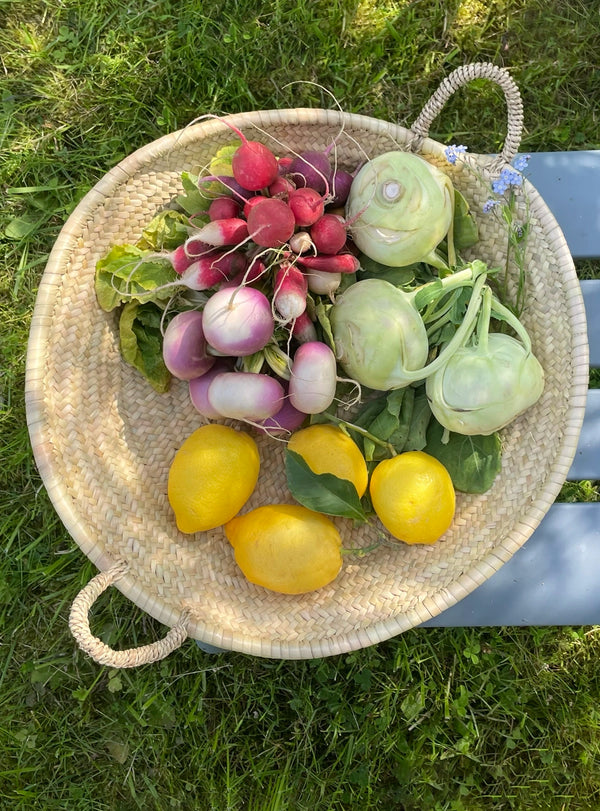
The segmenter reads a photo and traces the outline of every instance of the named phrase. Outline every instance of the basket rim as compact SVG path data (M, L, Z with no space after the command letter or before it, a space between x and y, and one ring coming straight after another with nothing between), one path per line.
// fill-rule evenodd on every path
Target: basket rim
M356 631L298 644L253 639L222 633L205 625L201 618L192 616L189 625L189 636L212 645L264 657L294 659L313 658L343 653L387 640L434 617L453 605L490 577L523 545L554 502L567 475L576 451L586 404L589 360L586 317L581 290L566 241L556 220L533 185L526 179L525 184L533 213L538 217L559 262L574 268L566 286L566 309L572 328L573 344L572 359L573 377L568 395L570 404L563 439L549 478L520 523L512 529L501 545L442 591L418 604L414 610ZM70 535L91 562L103 572L116 563L91 535L58 473L53 468L52 460L55 449L47 430L48 415L44 401L44 356L55 293L60 284L62 273L83 225L110 196L112 191L144 166L175 146L222 133L222 121L209 119L163 136L136 150L109 170L82 199L63 226L49 256L39 287L32 318L27 347L25 389L27 423L34 457L41 479L58 514ZM277 122L338 125L342 123L374 133L393 135L410 132L404 126L363 115L316 108L273 109L234 114L223 118L240 128L259 126L262 130ZM180 619L180 613L166 605L158 597L143 590L132 576L126 575L114 584L129 599L160 622L172 627ZM442 155L444 146L427 137L420 145L420 152ZM485 168L489 156L470 155Z

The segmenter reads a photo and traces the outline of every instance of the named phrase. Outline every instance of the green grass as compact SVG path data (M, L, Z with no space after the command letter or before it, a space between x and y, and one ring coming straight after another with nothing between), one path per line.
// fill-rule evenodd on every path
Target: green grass
M590 809L600 807L599 633L597 628L416 629L378 646L330 659L300 662L254 659L238 654L207 656L191 642L163 662L124 672L99 667L78 650L65 624L70 602L95 571L62 527L37 474L25 426L24 373L27 335L37 287L50 249L70 211L91 186L124 155L205 112L222 113L278 107L331 106L331 99L312 84L287 85L294 80L314 81L333 92L345 109L410 124L441 80L460 63L488 60L510 68L523 93L526 112L523 150L599 148L598 5L584 0L399 1L193 0L118 3L114 0L0 0L0 248L0 629L0 804L1 808L83 811L191 809L262 811L388 808L410 811L475 811L493 809ZM453 97L431 131L438 140L465 142L474 150L498 150L504 134L504 103L497 89L479 81ZM94 631L114 646L141 644L162 636L165 630L117 593L109 593L94 608ZM567 500L598 500L597 482L566 484L561 497ZM598 262L579 265L581 277L598 276Z

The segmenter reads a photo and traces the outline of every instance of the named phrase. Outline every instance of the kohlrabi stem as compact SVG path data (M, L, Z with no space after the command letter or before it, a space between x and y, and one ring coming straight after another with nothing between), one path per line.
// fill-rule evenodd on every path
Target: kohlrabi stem
M482 305L477 326L477 339L478 345L482 353L486 354L488 350L488 339L490 322L492 305L492 292L490 287L486 286L482 295Z
M452 338L433 361L420 369L414 370L403 370L403 378L409 382L417 382L425 379L435 372L449 360L452 356L469 338L476 323L481 304L482 290L486 281L486 274L483 273L477 277L473 285L473 289L466 313L460 325Z
M507 307L500 302L496 297L491 297L491 314L495 315L509 324L517 334L521 340L527 352L531 352L531 339L526 329L514 313Z
M346 427L350 430L355 431L371 441L375 444L385 448L392 457L398 454L397 452L391 443L388 442L377 437L365 429L352 423L342 419L332 414L323 411L319 416L324 417L337 425L341 425Z

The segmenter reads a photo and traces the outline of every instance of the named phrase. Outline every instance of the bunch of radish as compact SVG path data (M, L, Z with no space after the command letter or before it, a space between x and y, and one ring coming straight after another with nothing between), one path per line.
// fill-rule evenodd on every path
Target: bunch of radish
M189 382L191 399L196 409L208 419L230 418L247 421L271 433L293 431L308 415L325 411L334 400L337 382L336 359L329 345L317 338L317 330L306 306L311 293L332 298L344 275L354 273L360 268L342 211L354 176L331 165L330 149L279 158L261 142L249 140L233 126L242 143L231 157L232 176L207 176L199 179L200 190L207 183L222 189L222 196L214 196L207 212L209 221L195 230L169 257L181 285L208 296L202 310L181 311L168 323L163 342L163 361L173 376ZM250 370L244 360L270 350L281 366L258 362L258 369Z

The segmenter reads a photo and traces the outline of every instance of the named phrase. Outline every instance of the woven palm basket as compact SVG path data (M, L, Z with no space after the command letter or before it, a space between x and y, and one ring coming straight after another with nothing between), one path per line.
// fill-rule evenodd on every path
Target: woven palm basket
M545 391L536 405L503 431L503 467L492 488L483 495L458 494L455 522L435 546L384 545L362 557L346 556L342 572L330 586L302 596L279 595L245 581L221 528L192 536L178 533L167 499L167 474L176 449L203 421L190 403L187 384L175 380L167 394L158 394L120 357L116 317L99 309L94 292L95 263L115 244L137 241L144 225L180 192L180 172L204 166L219 147L232 141L231 131L218 120L209 120L152 142L117 165L85 196L60 233L41 281L31 328L27 361L27 415L35 460L53 504L72 538L100 572L74 599L69 626L80 647L100 663L122 668L158 660L190 638L218 647L271 658L312 658L342 653L386 640L444 611L485 581L524 544L555 500L574 456L584 411L588 376L587 335L583 302L572 259L559 226L533 186L524 183L531 227L527 248L528 293L523 320L546 375ZM455 70L441 85L410 129L367 117L320 109L292 109L244 113L227 119L254 139L263 141L280 153L324 148L337 136L338 163L352 170L366 153L371 156L396 148L415 151L444 170L468 200L478 220L481 238L473 254L493 266L505 263L507 234L499 218L479 213L490 192L490 175L509 163L519 147L522 120L521 95L507 72L486 63ZM479 77L491 79L504 89L508 113L508 132L503 151L493 160L475 154L451 167L440 144L428 138L429 125L459 86ZM169 627L163 639L138 649L114 651L91 634L88 614L97 596L112 583L147 614ZM262 461L258 487L243 511L265 504L293 501L286 487L282 443L256 435ZM346 548L367 546L377 540L371 529L336 518Z

